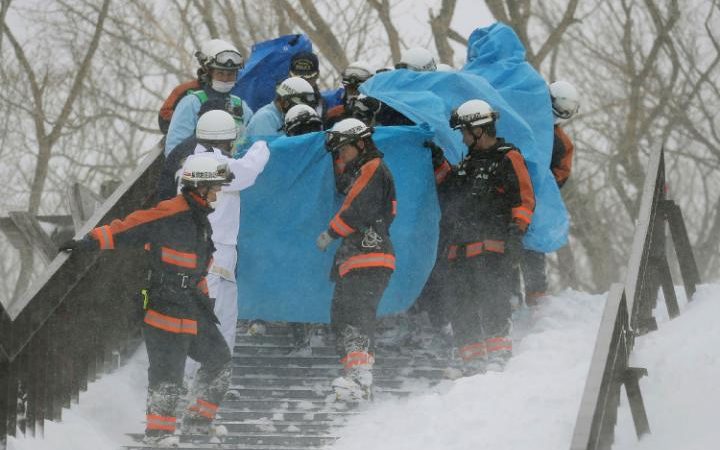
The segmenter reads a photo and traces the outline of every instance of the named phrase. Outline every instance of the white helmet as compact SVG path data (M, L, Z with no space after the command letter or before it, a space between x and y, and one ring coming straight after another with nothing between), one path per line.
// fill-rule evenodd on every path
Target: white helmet
M189 186L193 187L219 185L227 184L230 180L228 176L227 164L220 161L214 156L198 154L188 156L183 165L181 180L182 186Z
M423 48L415 47L416 48L411 48L405 51L402 56L400 61L396 64L396 68L404 68L415 71L436 71L437 68L435 59L429 51Z
M244 65L244 61L243 57L234 45L220 39L213 39L203 44L200 51L195 54L201 65L206 68L210 68L230 70L240 70Z
M450 65L443 63L438 63L437 66L436 71L441 72L454 72L456 69Z
M347 118L336 123L330 130L326 131L326 149L331 152L339 150L339 148L345 145L354 143L360 140L371 136L373 129L358 119L352 118Z
M372 77L374 73L374 71L369 64L363 61L355 61L348 65L342 73L342 82L344 86L349 84L358 85Z
M578 93L575 87L570 82L560 80L549 85L552 103L552 109L555 116L558 119L566 120L571 118L578 111L580 106Z
M320 131L322 128L322 122L316 110L310 106L303 104L298 104L289 109L285 116L284 123L284 127L285 131L288 136L293 136L315 131Z
M450 120L450 125L452 129L457 129L480 126L496 121L499 117L499 113L493 110L491 106L487 102L477 99L464 102L452 113Z
M198 120L196 128L196 138L200 141L234 141L237 137L237 125L232 115L223 110L212 110L203 114Z
M308 81L300 77L290 77L281 82L276 88L276 93L277 97L291 102L295 104L306 104L314 106L318 103L315 95L315 91Z

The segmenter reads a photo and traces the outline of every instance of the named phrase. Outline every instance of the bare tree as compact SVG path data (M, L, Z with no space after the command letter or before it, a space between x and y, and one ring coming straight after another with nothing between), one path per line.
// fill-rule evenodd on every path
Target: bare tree
M533 9L533 2L529 0L486 0L485 2L489 10L498 21L503 22L511 26L516 32L526 48L526 58L535 68L540 68L546 59L560 44L564 35L572 25L578 22L575 14L580 0L563 0L561 6L552 1L554 13L560 13L559 19L544 23L543 37L534 36L530 19L539 17ZM542 8L542 2L538 2L540 8Z

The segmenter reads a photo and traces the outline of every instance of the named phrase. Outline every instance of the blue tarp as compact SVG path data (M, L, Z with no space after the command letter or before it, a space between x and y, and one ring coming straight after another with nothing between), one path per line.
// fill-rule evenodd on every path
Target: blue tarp
M254 44L249 58L243 70L238 74L238 78L232 92L247 102L254 112L261 107L271 102L275 95L275 86L288 76L290 60L295 53L312 51L312 44L305 34L299 35L287 35L274 39Z
M324 136L321 132L294 137L280 137L270 141L271 158L254 186L242 192L242 210L238 249L237 279L240 318L305 322L329 322L333 285L329 278L334 254L338 244L334 244L324 253L315 248L315 238L324 230L342 203L342 197L336 192L331 158L324 148ZM424 285L435 261L438 237L439 210L429 151L421 144L433 136L427 127L378 127L373 138L385 156L385 160L394 176L398 202L398 214L391 228L391 236L396 250L397 268L380 304L378 314L384 315L403 311L413 304Z
M435 141L445 149L448 159L456 164L466 152L460 132L450 129L448 121L452 110L467 100L479 98L488 101L499 113L498 134L519 147L526 159L535 190L537 204L533 222L524 240L525 248L550 253L565 244L569 227L568 216L549 167L552 148L553 121L549 96L543 80L524 60L524 51L515 33L505 31L506 27L497 24L489 28L476 30L471 37L470 45L475 59L459 72L415 72L403 69L378 74L361 85L360 90L367 95L377 98L399 111L415 122L429 124L435 132Z

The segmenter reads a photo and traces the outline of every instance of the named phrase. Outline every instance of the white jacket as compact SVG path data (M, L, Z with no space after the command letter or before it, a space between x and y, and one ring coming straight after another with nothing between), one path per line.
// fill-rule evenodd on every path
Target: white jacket
M214 155L220 161L227 163L229 170L236 176L229 186L224 186L219 194L214 206L216 210L208 216L212 229L212 238L215 244L221 244L236 247L240 220L240 191L253 185L259 175L263 170L269 159L270 152L265 141L258 141L253 144L245 155L239 159L235 159L225 156L219 149L213 148ZM198 145L195 150L195 154L207 153L206 147Z

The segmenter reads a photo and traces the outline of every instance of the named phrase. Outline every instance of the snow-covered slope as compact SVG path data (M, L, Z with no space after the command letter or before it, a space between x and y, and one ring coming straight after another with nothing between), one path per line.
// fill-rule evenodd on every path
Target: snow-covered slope
M387 450L519 449L568 449L605 298L569 291L556 296L532 315L525 309L515 323L516 355L502 374L494 373L443 383L424 395L402 400L381 400L367 407L365 413L353 418L342 431L334 448L340 450L368 449ZM682 305L682 316L671 322L667 321L662 304L658 311L660 330L638 340L633 365L648 368L650 376L643 379L641 384L653 434L639 443L635 438L627 402L621 407L615 448L623 450L716 449L720 433L714 413L720 403L720 331L720 285L700 286L694 302ZM62 424L47 423L45 440L22 438L9 440L9 450L116 450L127 440L123 433L143 431L146 362L143 350L127 366L91 385L88 392L81 394L80 404L66 412Z
M372 406L366 414L356 417L343 431L334 449L349 450L373 448L377 450L432 449L453 450L568 449L570 442L605 297L566 292L544 305L533 318L525 317L516 328L516 355L502 374L485 374L457 381L424 396ZM661 299L658 311L660 330L638 340L632 361L635 366L648 368L650 376L640 381L653 434L638 444L626 400L620 410L615 449L717 449L720 432L715 413L720 402L720 303L720 285L701 286L692 303L682 305L683 313L674 321L668 322Z

